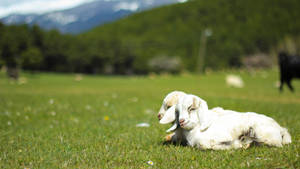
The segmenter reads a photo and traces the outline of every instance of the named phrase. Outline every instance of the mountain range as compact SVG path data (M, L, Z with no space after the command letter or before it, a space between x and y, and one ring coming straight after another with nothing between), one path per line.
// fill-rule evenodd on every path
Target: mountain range
M13 14L0 19L3 23L8 25L15 24L21 24L25 23L31 25L36 24L43 28L47 30L52 29L57 29L64 33L71 33L76 34L90 29L96 26L101 25L105 23L111 22L134 13L142 11L156 7L169 4L181 2L185 2L185 0L113 0L109 1L105 0L97 0L92 2L86 3L70 9L50 12L43 14Z

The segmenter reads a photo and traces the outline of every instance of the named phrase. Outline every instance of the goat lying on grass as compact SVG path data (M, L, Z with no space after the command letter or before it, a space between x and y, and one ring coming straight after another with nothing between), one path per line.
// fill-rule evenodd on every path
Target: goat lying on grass
M280 52L278 56L280 71L280 92L281 90L282 92L284 83L286 83L291 91L294 91L294 89L291 84L291 80L294 78L300 78L300 57L288 55L288 54L284 52Z
M174 91L167 94L167 95L164 99L161 107L158 114L158 120L159 118L161 124L164 124L173 123L172 127L171 128L167 130L167 132L174 131L176 131L166 136L165 137L165 141L168 142L177 143L185 145L186 143L186 141L182 134L182 131L180 127L178 128L177 129L177 124L175 121L175 106L177 105L179 99L187 95L187 94L181 91ZM222 110L224 109L217 107L212 109L210 109L220 115L222 115L225 113L229 113ZM174 113L168 113L166 117L165 116L167 110L168 112L169 108L171 112L174 112ZM167 119L174 119L173 121L164 121Z
M175 120L177 126L175 130L173 126L171 131L175 131L175 135L181 136L180 140L185 140L189 146L197 147L201 149L209 149L220 150L236 148L248 148L252 142L261 143L272 146L282 147L282 145L291 143L291 137L286 128L283 128L275 121L271 118L264 115L251 112L241 113L229 110L218 109L218 111L222 111L222 113L209 110L206 102L198 97L193 95L186 95L180 98L175 109L168 109L165 114L164 118L160 119L167 123ZM172 115L168 115L169 113L176 114L174 119Z
M175 112L175 106L178 102L179 98L183 97L187 94L181 91L172 91L174 92L170 92L164 99L161 107L158 114L158 119L161 120L162 118L167 119L174 119L174 120L167 123L174 123L173 126L167 131L174 130L177 126L177 124L173 122L175 121L175 113L171 114L171 113L168 113L166 118L165 115L166 111L168 111L171 107L172 111L171 109L172 113L174 111ZM180 137L181 139L181 136L177 134L176 136L175 134L176 132L169 134L166 136L165 137L165 141L167 142L178 143L182 143ZM171 117L168 117L169 116Z

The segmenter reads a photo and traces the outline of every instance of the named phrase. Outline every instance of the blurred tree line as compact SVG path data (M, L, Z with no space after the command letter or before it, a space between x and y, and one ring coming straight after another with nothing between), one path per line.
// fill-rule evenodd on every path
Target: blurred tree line
M33 71L78 72L97 74L145 74L151 72L165 72L177 73L183 70L187 70L192 72L197 70L197 61L199 56L201 32L206 29L211 29L212 35L207 38L205 61L204 67L214 69L220 69L232 67L242 67L244 59L256 53L268 53L272 50L287 37L299 37L300 29L300 0L209 0L191 0L186 3L171 5L135 14L112 23L97 27L87 32L77 35L62 34L56 30L44 31L37 26L17 25L7 26L0 23L0 65L6 65L8 73L14 76L18 69Z

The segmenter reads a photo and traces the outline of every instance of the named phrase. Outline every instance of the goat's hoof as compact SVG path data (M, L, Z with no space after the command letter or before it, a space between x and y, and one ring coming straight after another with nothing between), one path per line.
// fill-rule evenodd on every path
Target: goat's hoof
M165 137L165 141L170 142L172 139L173 134L173 133L166 136Z

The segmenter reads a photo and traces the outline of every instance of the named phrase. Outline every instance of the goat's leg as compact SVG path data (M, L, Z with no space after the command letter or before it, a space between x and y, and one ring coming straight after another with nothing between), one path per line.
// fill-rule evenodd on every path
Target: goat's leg
M171 142L172 141L172 137L176 134L174 133L170 133L172 134L167 134L169 135L165 136L165 141L167 142Z
M287 81L287 84L289 88L293 93L294 91L294 89L292 85L291 84L291 80Z
M280 84L280 89L279 87L281 93L283 90L284 81L281 77Z
M287 82L287 84L289 88L293 93L294 91L294 89L291 84L291 80L290 78Z

